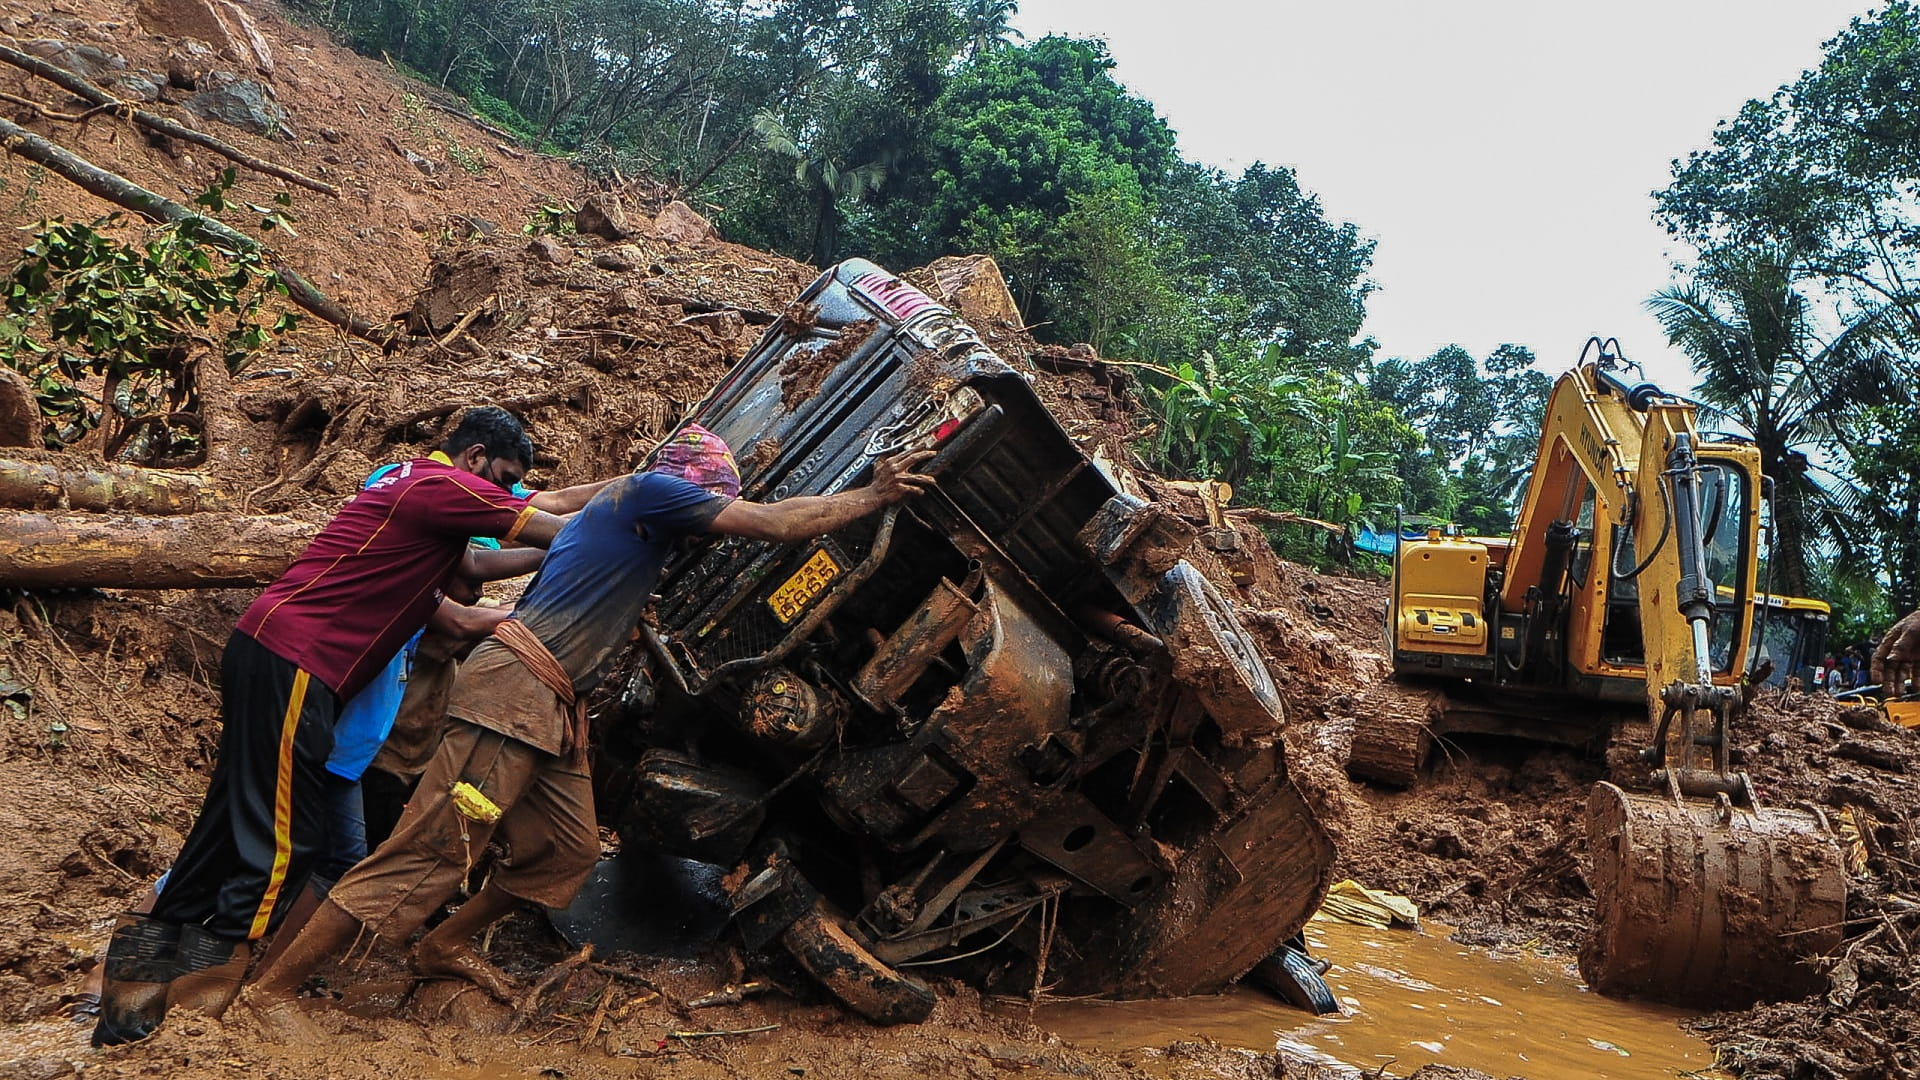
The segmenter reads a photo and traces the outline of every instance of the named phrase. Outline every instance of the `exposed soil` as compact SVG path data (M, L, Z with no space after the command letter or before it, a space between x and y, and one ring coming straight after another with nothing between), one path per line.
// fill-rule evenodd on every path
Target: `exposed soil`
M0 852L0 1024L0 1075L502 1076L993 1076L1006 1069L1093 1076L1310 1077L1318 1068L1216 1045L1177 1043L1118 1056L1075 1048L1027 1022L1024 1003L986 1002L964 984L944 982L932 1021L879 1030L851 1018L780 961L720 949L699 959L581 965L523 1018L443 983L415 987L385 952L335 979L343 1007L316 1011L322 1040L271 1045L244 1024L180 1017L142 1045L96 1053L60 1014L96 956L110 921L169 862L198 805L217 740L219 651L251 592L0 594L0 818L12 823ZM617 191L638 231L620 240L520 233L534 208L596 189L573 165L531 155L428 103L433 95L259 4L248 7L277 58L270 79L292 135L269 139L214 125L223 139L343 186L340 201L298 191L293 259L318 285L377 319L398 317L427 339L388 353L314 329L300 333L234 383L232 441L206 467L252 508L323 517L377 464L422 452L461 405L492 400L523 413L539 447L535 483L571 483L630 469L745 351L813 275L811 267L718 240L683 245L654 238L644 226L663 194L647 185ZM1339 846L1337 874L1407 894L1466 941L1526 946L1570 958L1591 919L1583 820L1586 792L1606 764L1564 751L1465 738L1446 745L1416 791L1392 792L1351 782L1343 768L1356 717L1423 714L1423 693L1391 683L1380 637L1385 586L1281 563L1251 525L1207 531L1188 556L1233 599L1264 648L1286 703L1289 767ZM1810 695L1766 693L1736 728L1737 757L1770 803L1852 810L1863 822L1865 866L1853 881L1850 935L1824 997L1704 1018L1724 1064L1755 1077L1910 1076L1920 1064L1911 941L1920 918L1913 892L1916 736ZM1128 372L1082 348L1037 347L1005 299L963 261L948 260L910 276L964 312L1089 452L1124 466L1138 428ZM65 0L53 9L0 0L0 30L92 44L159 73L183 44L155 36L127 4ZM170 196L198 189L220 164L197 150L153 145L109 116L79 128L17 119ZM55 213L92 217L108 208L9 158L0 162L0 218L15 226ZM493 955L529 985L568 952L540 921L516 918L493 943ZM751 975L775 986L738 1004L690 1011L687 1000ZM1204 525L1200 502L1142 475L1144 491ZM60 96L0 68L0 90L58 105ZM242 173L242 194L262 203L279 185ZM774 1024L775 1032L677 1038L671 1032L734 1031ZM437 164L425 172L394 146Z

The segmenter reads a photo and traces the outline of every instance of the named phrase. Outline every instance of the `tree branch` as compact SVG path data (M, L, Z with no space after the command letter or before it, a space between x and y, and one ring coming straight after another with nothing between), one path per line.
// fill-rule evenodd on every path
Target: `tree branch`
M168 136L201 146L251 169L335 198L341 193L337 187L281 165L253 156L214 137L116 99L95 85L75 74L8 46L0 45L0 60L54 83L97 107L72 119L83 119L102 109L119 113L138 125ZM51 113L30 102L25 102L51 119L68 120L67 116Z

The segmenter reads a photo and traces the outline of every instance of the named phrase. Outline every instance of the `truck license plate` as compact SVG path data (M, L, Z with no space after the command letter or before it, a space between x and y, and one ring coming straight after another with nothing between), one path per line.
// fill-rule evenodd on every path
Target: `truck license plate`
M802 567L775 590L766 602L782 624L791 623L841 572L841 568L824 548L815 552Z

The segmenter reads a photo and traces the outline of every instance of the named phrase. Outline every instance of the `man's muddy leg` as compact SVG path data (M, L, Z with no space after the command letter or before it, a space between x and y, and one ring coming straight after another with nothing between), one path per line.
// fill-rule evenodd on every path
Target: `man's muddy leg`
M503 972L479 956L471 947L471 939L500 918L512 912L522 901L490 883L464 904L450 917L421 939L413 953L412 963L416 972L425 975L456 977L470 981L501 1002L512 1002L514 985Z

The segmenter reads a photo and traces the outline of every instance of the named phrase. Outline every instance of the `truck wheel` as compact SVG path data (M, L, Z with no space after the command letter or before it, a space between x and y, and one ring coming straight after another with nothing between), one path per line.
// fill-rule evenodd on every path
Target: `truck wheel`
M1318 1016L1340 1012L1340 1005L1323 978L1325 964L1291 945L1283 945L1249 973L1248 979L1296 1007Z
M832 912L819 904L792 924L782 935L783 943L799 964L849 1008L876 1025L888 1025L923 1022L930 1014L936 1001L935 993L922 981L902 974L873 957Z
M1154 630L1174 649L1174 679L1194 689L1224 731L1268 733L1285 716L1282 700L1256 642L1236 616L1232 607L1194 566L1182 560L1162 577L1148 605Z

